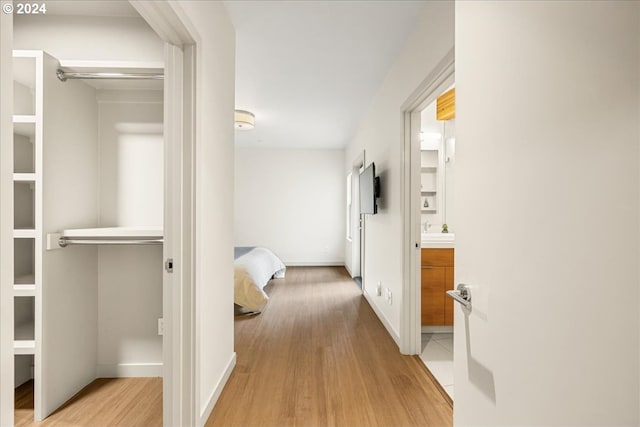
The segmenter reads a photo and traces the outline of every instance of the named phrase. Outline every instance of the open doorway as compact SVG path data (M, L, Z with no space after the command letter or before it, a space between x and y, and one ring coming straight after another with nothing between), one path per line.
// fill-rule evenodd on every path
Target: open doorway
M364 170L365 164L365 152L363 151L354 160L347 179L348 184L347 199L347 239L351 244L351 255L352 259L351 268L351 276L361 289L364 275L364 264L365 260L364 256L365 220L365 216L360 213L360 173Z
M2 313L10 303L18 315L10 324L16 331L13 346L3 346L3 360L7 351L14 353L14 363L3 364L2 424L11 425L14 417L12 385L34 384L25 391L31 401L26 422L43 419L94 377L145 377L154 383L154 424L193 424L184 420L183 404L190 395L176 392L193 378L183 378L182 357L191 358L191 333L182 341L182 316L192 316L191 282L162 268L168 256L179 265L191 266L191 252L185 251L193 237L183 229L190 229L191 205L170 200L190 200L191 186L180 181L192 172L192 156L183 156L192 149L191 118L192 94L189 86L194 77L192 40L176 14L147 10L146 17L165 24L160 32L136 23L144 20L126 1L113 7L127 8L127 17L95 14L81 20L57 5L49 10L53 18L34 27L27 19L12 21L13 35L3 32L3 58L13 56L8 68L2 68L2 78L13 84L13 104L2 111L13 120L13 134L7 137L13 150L2 150L13 163L12 181L2 180L4 206L7 185L20 188L20 199L7 204L14 215L32 220L18 225L21 231L7 234L3 223L3 242L11 234L17 263L1 281L13 291L12 299L2 299ZM100 38L99 31L112 29L125 20L132 32L144 33L147 43L156 46L157 57L142 61L116 60L105 53L104 58L87 57L101 51L90 43ZM127 298L112 289L99 283L114 283L112 273L125 274L143 296L143 305L123 308ZM100 180L111 161L118 170L118 180L134 169L138 180L119 187L109 187L114 181ZM127 322L124 312L130 317L145 316L144 322L129 319L128 328L111 328L117 321L101 319L103 305L117 305L119 326ZM146 182L153 189L144 195L152 200L143 218L137 216L145 209L135 208L131 191L143 188ZM137 255L118 261L118 269L98 267L108 257L122 255L124 250ZM118 191L115 203L98 203L96 193L109 195ZM72 159L73 167L59 168L61 155ZM144 336L131 345L125 334L139 334ZM119 44L114 36L111 46L140 45L129 40ZM71 38L87 46L73 52ZM92 232L59 236L65 230ZM164 83L148 76L164 73ZM150 173L140 173L140 163L144 161ZM104 245L127 245L121 251ZM152 269L139 270L139 264L151 265ZM163 331L162 318L172 326ZM136 357L133 364L121 357ZM71 244L91 247L64 248ZM43 186L48 192L48 198L42 197ZM133 223L141 228L132 234ZM108 345L115 334L116 345ZM163 30L172 34L171 43ZM118 207L117 215L107 211ZM64 32L55 27L64 23ZM48 151L41 149L44 140ZM176 28L184 30L176 36Z
M404 148L405 164L403 192L404 216L404 294L401 329L401 351L406 354L418 355L432 363L424 363L440 385L443 395L451 400L453 393L453 341L452 337L453 307L445 292L453 288L455 235L452 226L454 221L453 204L449 204L454 190L453 181L448 169L453 165L454 125L450 118L438 121L438 98L448 92L449 96L454 93L454 54L451 50L404 104L405 118L405 143Z
M454 384L453 371L453 299L446 297L446 291L454 290L454 271L455 229L453 196L455 173L455 89L452 83L444 92L436 91L437 96L420 114L420 226L421 240L420 273L421 299L421 359L449 397L453 399Z

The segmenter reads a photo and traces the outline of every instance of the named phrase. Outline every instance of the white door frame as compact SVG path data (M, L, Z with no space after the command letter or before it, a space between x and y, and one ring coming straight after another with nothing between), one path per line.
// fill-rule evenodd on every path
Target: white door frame
M420 114L436 97L440 93L453 83L455 67L454 62L454 53L452 49L440 62L402 106L404 117L404 135L402 173L403 263L403 288L400 329L400 351L404 354L421 354L421 290L420 259L421 241L420 216Z
M163 316L165 324L163 340L163 426L196 426L197 412L196 398L195 331L195 172L196 62L197 42L196 31L173 9L168 1L148 1L130 0L131 4L165 43L164 117L165 139L165 161L164 260L173 259L173 273L163 272Z

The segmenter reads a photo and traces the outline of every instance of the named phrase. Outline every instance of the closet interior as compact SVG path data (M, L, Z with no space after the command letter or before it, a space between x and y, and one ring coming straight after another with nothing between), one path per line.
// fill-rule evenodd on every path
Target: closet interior
M34 45L30 50L14 50L14 268L15 380L16 394L33 393L33 420L38 421L47 417L82 389L98 378L163 376L163 356L160 324L162 319L164 175L163 98L162 63L56 58Z

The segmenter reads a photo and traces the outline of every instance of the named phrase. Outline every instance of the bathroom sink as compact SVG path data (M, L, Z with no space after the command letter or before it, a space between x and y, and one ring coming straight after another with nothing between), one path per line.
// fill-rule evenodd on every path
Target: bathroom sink
M423 233L421 237L422 243L422 247L440 248L453 247L455 242L455 233Z
M455 240L455 233L423 233L422 235L422 239L423 241L446 242L454 242Z

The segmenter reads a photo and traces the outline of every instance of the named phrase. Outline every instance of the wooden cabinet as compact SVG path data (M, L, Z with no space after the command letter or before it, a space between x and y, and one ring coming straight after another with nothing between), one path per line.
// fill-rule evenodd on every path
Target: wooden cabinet
M453 300L445 295L445 291L454 289L454 249L422 249L421 254L421 322L423 326L432 326L453 325Z

